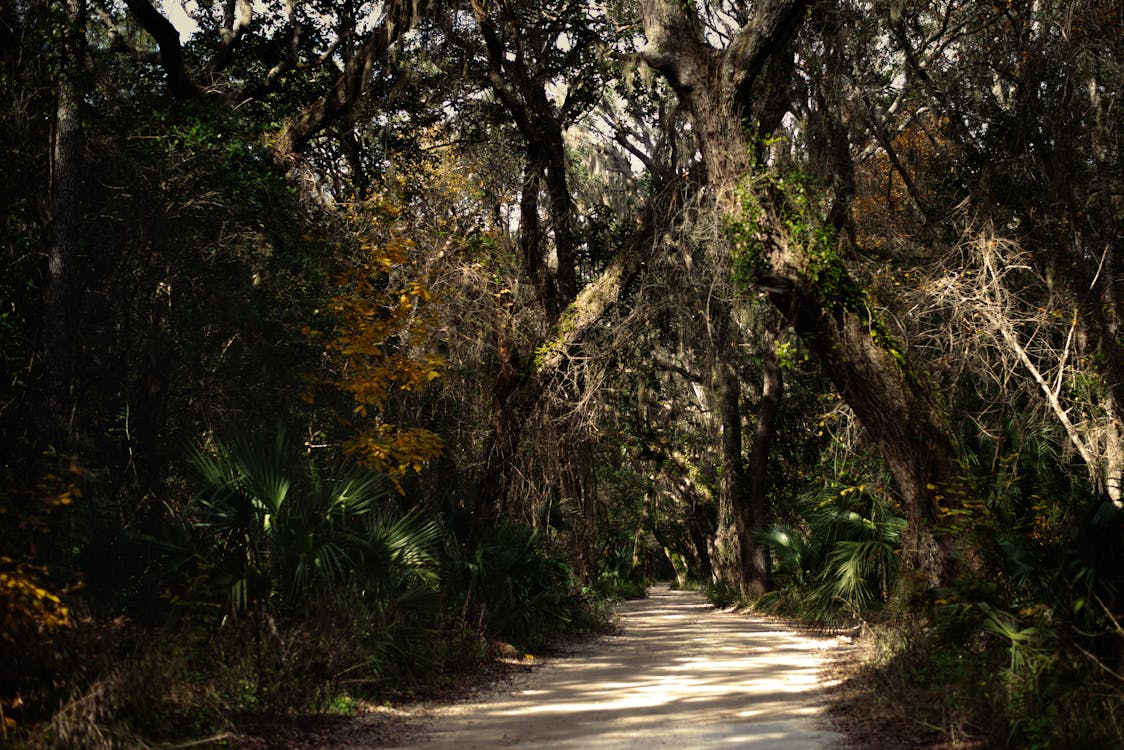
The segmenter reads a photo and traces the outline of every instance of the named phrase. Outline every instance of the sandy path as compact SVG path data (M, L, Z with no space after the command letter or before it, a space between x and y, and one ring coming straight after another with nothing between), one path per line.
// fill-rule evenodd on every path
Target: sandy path
M656 747L695 748L753 748L759 750L812 750L837 746L843 739L821 721L821 670L835 641L805 637L764 619L715 611L700 595L654 587L648 599L624 603L618 613L622 634L598 639L573 656L552 661L492 695L475 702L435 709L409 741L394 746L399 749L462 750L505 747L598 750Z

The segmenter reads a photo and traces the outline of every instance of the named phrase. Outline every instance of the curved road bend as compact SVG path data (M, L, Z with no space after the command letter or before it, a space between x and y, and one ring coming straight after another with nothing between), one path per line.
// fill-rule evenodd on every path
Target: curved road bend
M515 685L474 703L438 708L399 749L461 750L515 747L560 750L617 750L663 747L691 750L706 748L750 748L754 750L813 750L838 747L844 738L827 727L822 716L821 671L836 640L804 637L766 619L717 611L697 593L653 588L648 599L626 602L617 610L622 633L596 640L571 657L555 660L516 681Z

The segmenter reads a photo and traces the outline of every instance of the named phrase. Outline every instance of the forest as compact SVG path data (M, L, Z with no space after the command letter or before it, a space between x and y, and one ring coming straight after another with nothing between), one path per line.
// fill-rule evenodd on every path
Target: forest
M614 598L640 596L654 579L705 590L711 600L864 633L879 655L861 667L867 698L940 747L1100 748L1124 745L1124 267L1116 264L1124 219L1124 7L1106 0L0 0L0 599L0 743L19 748L243 747L268 723L342 712L399 691L424 691L486 659L498 643L535 651L560 636L603 629Z

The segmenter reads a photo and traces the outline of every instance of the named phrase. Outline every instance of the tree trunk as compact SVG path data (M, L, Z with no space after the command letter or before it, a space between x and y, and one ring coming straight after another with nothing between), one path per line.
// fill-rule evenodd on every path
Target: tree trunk
M763 378L761 399L758 407L748 467L748 496L744 504L745 514L744 524L751 538L764 528L766 513L766 497L768 490L768 463L772 444L778 428L777 419L783 394L783 377L776 348L781 318L774 313L768 315L762 340ZM743 565L767 589L767 569L761 545L754 544L743 559Z
M512 335L511 292L505 292L498 301L496 327L496 348L499 365L492 396L491 428L484 450L484 462L477 477L476 486L477 490L473 514L474 524L479 528L487 528L494 525L507 512L511 471L524 426L539 396L541 382L531 373L525 373Z
M534 220L538 255L533 259L535 268L528 268L550 317L554 318L577 295L576 264L577 239L574 230L574 207L567 174L562 116L547 95L546 86L539 73L525 62L518 18L502 5L498 21L489 15L490 7L480 2L473 2L473 10L484 41L488 60L488 79L493 91L508 111L525 141L527 162L524 172L524 190L521 204L522 220ZM552 278L542 278L546 271L541 252L546 235L539 227L538 217L528 216L528 207L538 208L538 192L540 183L545 187L549 210L549 224L553 238L557 265ZM528 249L524 243L524 258Z
M731 311L726 303L711 299L708 304L711 345L711 370L712 410L716 418L716 431L721 449L721 473L719 485L717 521L712 559L713 571L716 579L740 592L743 597L756 598L765 593L766 573L763 553L754 538L756 518L761 514L755 510L743 453L741 375L735 358L736 344Z
M714 579L718 582L745 594L750 594L747 573L742 564L743 548L751 542L745 535L742 525L743 516L741 512L745 497L745 475L742 453L740 379L737 370L729 360L730 343L726 341L715 342L725 349L715 353L711 375L711 410L715 424L714 437L720 444L720 477L717 501L717 521L711 557Z
M528 147L526 157L520 201L519 243L524 269L531 281L548 320L556 320L562 308L555 282L545 263L545 238L539 215L539 200L545 168L532 149Z
M632 553L630 567L630 575L633 579L648 580L651 573L649 568L646 541L648 536L652 514L651 509L654 502L652 485L650 484L644 496L640 513L633 536Z
M816 359L876 444L893 477L908 524L903 540L903 556L930 586L946 586L979 570L980 559L961 529L943 528L968 498L969 489L961 478L950 428L943 415L943 409L924 374L918 373L894 345L873 335L867 318L833 305L813 289L795 288L770 295L814 354Z
M755 280L807 344L822 367L876 443L894 477L909 525L904 543L906 559L930 586L947 585L978 567L978 556L962 533L936 533L948 513L960 507L968 491L960 477L951 432L924 375L915 371L867 306L864 296L839 259L810 258L786 231L784 200L766 187L753 196L760 212L749 234L761 261L754 266ZM724 51L715 50L704 41L699 21L689 6L667 0L643 0L639 8L649 44L645 51L646 61L669 81L688 113L720 211L733 222L746 220L739 188L756 169L751 160L753 143L765 135L754 128L753 84L770 57L784 52L801 21L806 4L798 0L778 0L764 5Z
M1124 503L1124 414L1124 346L1120 289L1121 280L1117 259L1122 235L1114 206L1113 190L1109 184L1095 185L1095 225L1100 231L1086 231L1085 246L1101 250L1097 269L1088 285L1093 294L1077 296L1085 301L1085 317L1092 320L1097 333L1097 348L1102 356L1107 396L1104 400L1105 409L1112 418L1106 438L1106 470L1105 485L1108 496L1120 508ZM1099 175L1111 174L1108 143L1113 133L1108 124L1110 120L1099 92L1100 71L1097 57L1089 55L1087 89L1093 116L1093 126L1090 133L1090 150Z
M77 306L74 267L77 259L81 229L81 194L83 138L79 109L81 98L80 79L85 50L84 5L83 0L66 0L66 21L59 58L59 67L55 83L56 103L51 166L51 229L46 282L44 292L43 387L44 412L41 423L44 441L54 444L69 437L69 412L72 406L71 389L74 372L74 331Z

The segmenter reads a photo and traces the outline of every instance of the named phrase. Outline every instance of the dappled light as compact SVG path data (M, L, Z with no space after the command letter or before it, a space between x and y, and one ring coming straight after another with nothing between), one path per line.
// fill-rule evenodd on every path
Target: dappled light
M829 747L837 736L821 725L823 669L837 643L835 639L807 637L759 616L717 611L696 593L653 588L648 599L626 602L618 612L621 633L603 638L571 657L554 662L506 693L435 716L415 745L424 748L484 748L505 746L567 748L627 748L653 745L688 748L756 747L772 749Z

